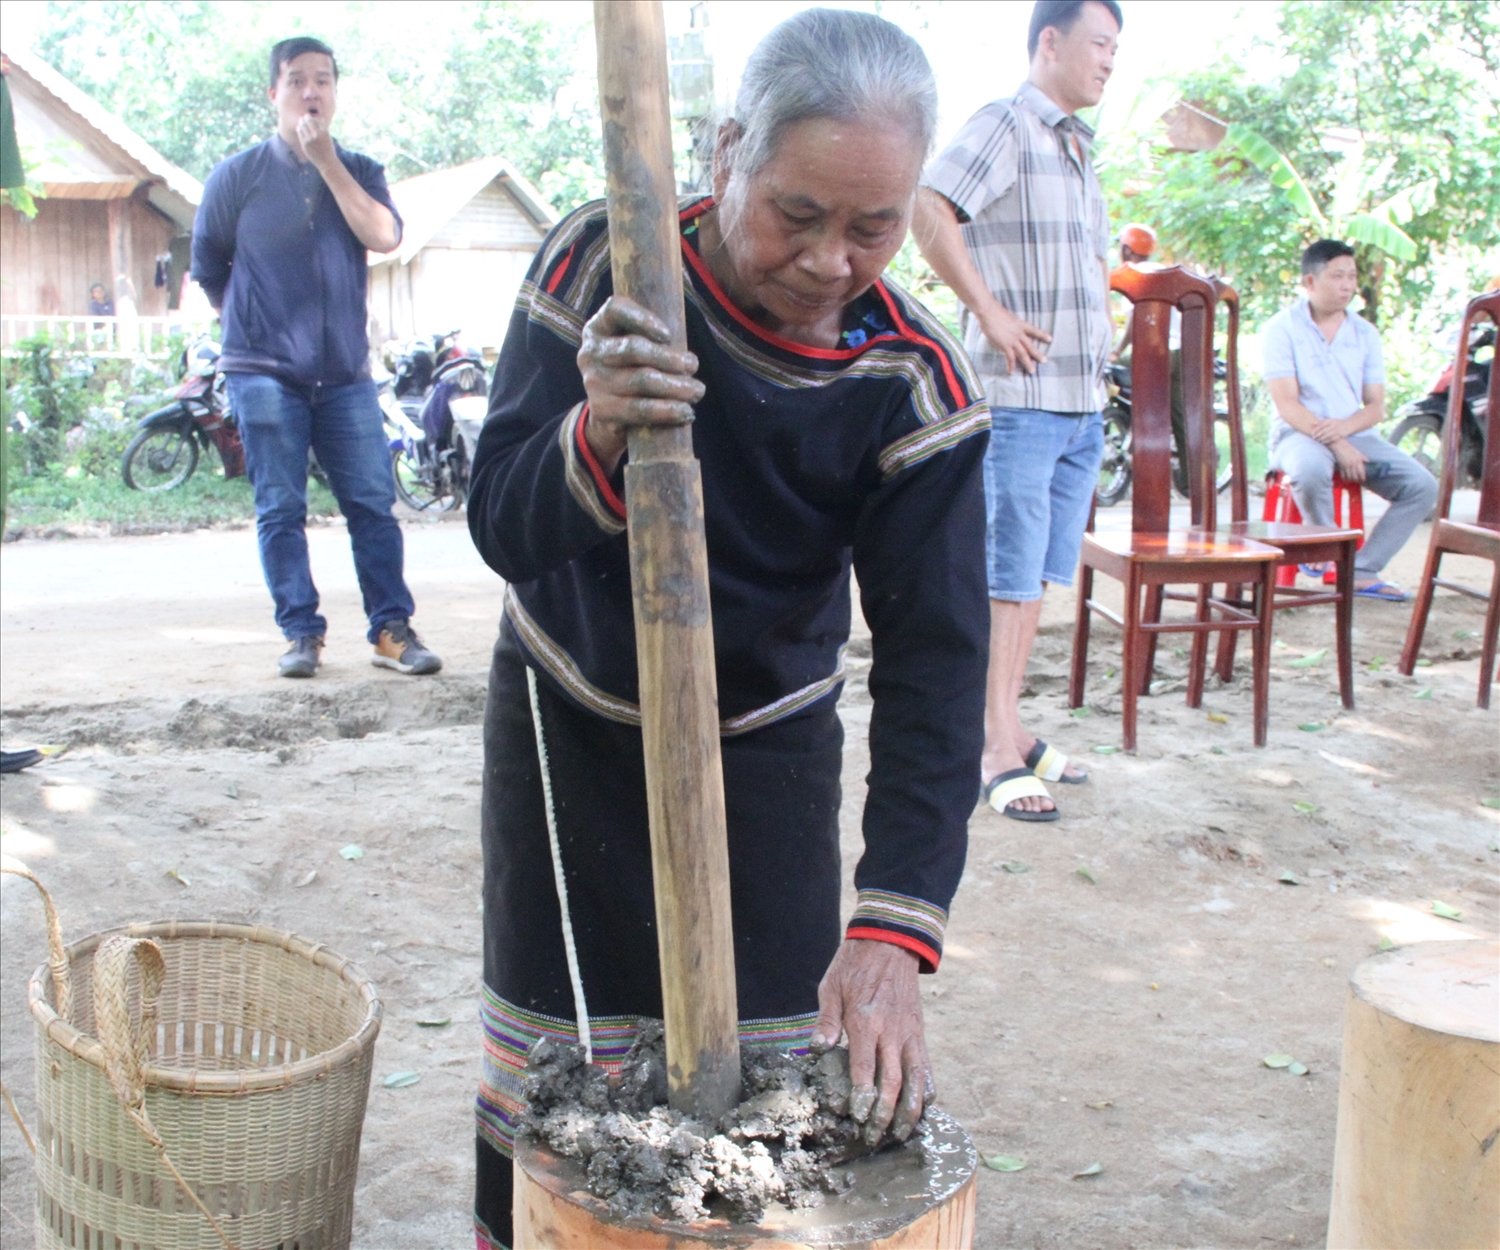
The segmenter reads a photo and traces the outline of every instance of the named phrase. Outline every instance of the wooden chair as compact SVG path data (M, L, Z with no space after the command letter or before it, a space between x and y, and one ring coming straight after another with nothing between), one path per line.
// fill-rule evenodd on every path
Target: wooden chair
M1237 369L1238 296L1232 287L1212 278L1217 296L1227 309L1226 374L1228 423L1232 474L1230 491L1231 519L1227 533L1273 545L1281 550L1273 608L1284 609L1331 603L1335 605L1335 637L1340 694L1344 708L1352 710L1355 705L1353 679L1352 634L1355 552L1363 536L1360 526L1319 526L1290 521L1249 519L1246 456ZM1306 589L1295 587L1295 574L1298 564L1332 562L1336 568L1333 589ZM1229 682L1233 675L1236 636L1226 631L1220 638L1215 668L1222 681ZM1243 586L1226 585L1224 600L1246 609L1250 605ZM1284 574L1288 569L1293 574L1288 585Z
M1215 532L1216 487L1213 460L1203 449L1212 447L1212 320L1216 297L1211 283L1176 266L1149 272L1126 266L1112 275L1111 286L1133 302L1132 423L1133 499L1131 533L1086 533L1083 540L1069 698L1070 708L1083 703L1091 615L1096 612L1123 628L1122 709L1124 749L1136 751L1138 697L1146 691L1155 638L1161 633L1192 633L1192 658L1187 696L1188 706L1200 706L1209 632L1252 630L1254 663L1254 742L1266 744L1274 571L1280 550L1249 538ZM1170 526L1172 445L1168 334L1172 307L1182 311L1182 362L1193 524L1185 531ZM1167 585L1194 585L1195 619L1163 621L1160 613ZM1119 580L1124 588L1124 613L1118 615L1092 598L1095 571ZM1212 598L1211 583L1255 584L1252 609Z
M1425 568L1398 668L1403 675L1411 675L1417 659L1436 585L1488 601L1481 652L1477 706L1488 709L1496 665L1497 635L1500 631L1500 380L1500 371L1492 361L1486 405L1487 432L1477 520L1473 523L1454 521L1449 516L1456 479L1461 438L1461 408L1470 329L1481 315L1500 325L1500 291L1473 298L1467 307L1461 328L1444 432L1439 493ZM1449 552L1486 559L1494 565L1489 595L1439 577L1442 556Z

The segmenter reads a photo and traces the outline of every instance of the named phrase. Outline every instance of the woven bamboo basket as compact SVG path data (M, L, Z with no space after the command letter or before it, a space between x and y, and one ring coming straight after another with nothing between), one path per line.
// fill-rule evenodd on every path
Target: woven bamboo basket
M49 932L49 960L29 980L29 1000L36 1028L38 1248L61 1250L340 1250L350 1244L359 1146L382 1007L372 983L355 965L315 942L257 926L177 921L133 925L84 939L64 949L55 910L43 889Z

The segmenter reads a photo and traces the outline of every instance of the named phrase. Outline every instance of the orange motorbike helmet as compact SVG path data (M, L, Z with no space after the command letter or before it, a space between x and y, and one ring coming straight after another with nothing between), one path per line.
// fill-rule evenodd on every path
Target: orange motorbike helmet
M1157 235L1149 226L1132 222L1121 229L1119 240L1120 244L1129 249L1142 259L1147 259L1153 254L1157 246Z

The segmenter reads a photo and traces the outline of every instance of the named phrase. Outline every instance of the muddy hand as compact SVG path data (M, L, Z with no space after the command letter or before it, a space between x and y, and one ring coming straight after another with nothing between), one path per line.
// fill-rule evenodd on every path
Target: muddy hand
M841 945L819 987L820 1014L811 1043L816 1050L836 1045L842 1032L848 1034L850 1077L853 1087L850 1103L852 1117L865 1125L866 1142L874 1147L889 1129L896 1140L908 1139L935 1092L926 1049L918 986L918 956L888 941L849 939Z
M702 399L705 387L692 376L699 366L695 354L670 346L671 334L662 320L638 304L619 296L612 296L585 326L577 360L590 406L584 435L606 474L614 470L625 450L629 426L686 424L694 419L691 405Z

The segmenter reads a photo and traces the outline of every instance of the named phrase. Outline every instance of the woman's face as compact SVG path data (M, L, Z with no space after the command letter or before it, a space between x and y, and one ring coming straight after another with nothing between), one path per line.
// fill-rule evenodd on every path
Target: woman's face
M714 193L721 206L720 227L731 268L730 292L743 309L781 330L814 330L838 323L843 307L873 284L904 242L923 155L919 138L898 121L879 123L818 118L796 123L784 132L770 161L748 178L730 172L722 160L715 162Z

